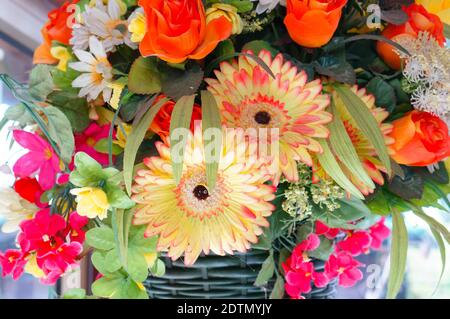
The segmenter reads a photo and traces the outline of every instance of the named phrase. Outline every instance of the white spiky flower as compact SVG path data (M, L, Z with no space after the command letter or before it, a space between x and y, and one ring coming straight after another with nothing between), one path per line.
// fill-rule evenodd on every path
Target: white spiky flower
M0 191L0 216L4 218L5 222L2 227L2 231L5 233L11 233L19 230L19 226L22 221L32 218L37 211L38 211L38 207L34 204L26 200L21 197L11 188L2 188Z
M89 101L96 100L102 93L103 100L108 103L111 98L112 90L110 86L113 78L112 67L107 58L107 55L101 42L96 37L91 36L89 40L89 46L90 52L79 50L74 50L73 52L80 62L74 62L69 64L69 67L83 73L72 82L72 86L75 88L80 88L79 97L87 97Z
M415 109L428 112L438 116L448 124L450 123L450 49L445 47L441 47L434 37L427 32L420 32L417 38L413 40L407 39L400 40L399 43L411 54L407 56L404 52L396 51L405 62L403 74L406 79L415 89L412 93L411 104Z
M77 23L73 26L72 38L70 39L70 43L73 47L74 50L87 50L89 43L90 36L95 36L101 41L106 52L111 52L115 51L116 47L120 45L125 44L134 49L137 48L136 44L131 41L128 29L128 22L126 19L122 19L122 10L118 1L116 0L109 0L106 6L104 5L102 0L96 0L94 6L85 5L85 10L80 16Z
M266 13L264 12L269 12L276 8L279 4L285 6L286 6L286 0L252 0L250 1L257 2L258 2L256 9L256 13L259 14Z

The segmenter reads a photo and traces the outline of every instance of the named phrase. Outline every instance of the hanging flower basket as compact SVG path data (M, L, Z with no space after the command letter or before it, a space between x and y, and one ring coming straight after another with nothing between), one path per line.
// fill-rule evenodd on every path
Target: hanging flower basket
M339 0L205 0L71 0L51 12L42 32L43 42L35 52L29 83L23 84L2 73L0 79L19 101L7 110L0 125L11 130L7 138L25 151L17 161L8 163L15 183L0 193L0 212L6 219L2 231L18 233L17 246L0 253L1 274L18 278L26 271L51 286L88 256L101 275L90 287L95 298L328 298L334 295L336 285L351 287L364 276L358 256L379 248L391 232L384 222L392 219L391 281L387 297L395 298L406 266L407 234L403 212L410 211L429 224L440 247L450 238L448 229L421 209L429 205L448 211L450 138L447 125L450 121L450 56L444 33L445 4L432 6L429 1L381 1L376 11L371 1Z

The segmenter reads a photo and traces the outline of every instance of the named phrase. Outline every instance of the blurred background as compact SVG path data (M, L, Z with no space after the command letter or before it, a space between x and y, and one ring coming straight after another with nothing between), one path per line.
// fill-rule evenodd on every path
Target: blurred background
M0 73L7 73L19 81L26 82L31 68L33 51L41 43L40 29L46 22L48 12L65 1L62 0L0 0ZM426 224L412 214L406 213L405 217L408 227L410 243L408 254L408 263L405 284L398 298L450 298L450 271L446 271L439 288L435 290L441 270L441 259L438 248ZM339 288L337 298L384 298L389 269L389 243L386 243L381 251L364 256L359 260L367 266L363 269L364 279L357 286L350 288ZM51 298L55 296L55 288L42 285L30 275L24 275L20 280L14 281L10 278L0 278L0 299L9 298ZM19 154L19 150L10 147L7 137L9 132L7 126L0 134L0 187L9 187L14 180L5 169L5 164L13 163ZM0 83L0 119L7 107L17 103L6 89ZM0 252L13 247L15 234L4 234L0 232ZM432 215L450 228L450 216L439 213L435 210L427 210ZM450 264L450 256L447 256L447 265ZM0 227L2 222L0 217Z

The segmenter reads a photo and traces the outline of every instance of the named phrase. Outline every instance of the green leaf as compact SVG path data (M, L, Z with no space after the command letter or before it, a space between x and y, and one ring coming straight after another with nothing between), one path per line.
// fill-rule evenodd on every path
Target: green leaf
M320 155L318 152L317 157L320 164L328 175L342 188L358 198L364 199L363 195L356 187L346 176L342 170L339 164L335 158L326 140L318 139L318 141L322 147L323 151Z
M390 177L391 173L391 163L385 143L383 135L374 116L364 103L348 86L340 85L335 85L335 89L342 100L344 105L349 113L355 121L358 127L369 140L374 147L381 161L386 168Z
M203 136L205 151L206 172L207 184L210 189L214 189L216 183L222 144L222 135L220 113L214 96L208 91L201 91L202 109L202 122Z
M105 261L105 267L107 271L112 273L118 271L122 266L117 249L112 249L106 253L104 261Z
M77 288L73 288L64 292L62 299L85 299L86 297L86 293L85 289Z
M132 226L130 232L130 236L129 247L139 250L144 253L156 252L158 237L156 236L149 237L145 237L146 226Z
M190 96L184 96L179 99L173 108L170 125L170 145L173 174L176 182L178 184L181 178L183 169L184 156L187 140L187 132L189 132L195 97L195 94Z
M104 250L108 250L112 249L116 247L115 242L114 234L111 228L104 226L93 228L86 233L86 243L90 246L97 249Z
M444 27L444 34L447 39L450 39L450 25L445 23L443 23Z
M132 208L135 204L119 186L112 185L108 183L105 187L104 189L106 192L108 198L108 202L112 207L120 209L127 209Z
M154 264L150 270L150 271L153 276L160 277L164 276L166 268L164 262L160 259L158 259Z
M166 66L162 68L161 72L163 77L162 86L162 90L165 95L175 100L177 100L184 96L187 96L195 94L203 81L204 77L204 72L198 64L194 64L193 66L185 70L181 70Z
M334 249L334 241L330 240L323 236L321 236L320 240L320 244L318 248L312 251L308 251L308 256L321 260L326 261L328 260Z
M29 124L33 122L33 120L30 114L23 103L16 104L18 105L8 107L5 112L4 116L7 120L20 122L18 123L21 125L25 125Z
M444 241L440 233L436 230L430 225L430 229L438 245L441 257L441 262L442 266L441 271L438 282L437 281L436 287L433 293L434 294L437 290L440 285L441 282L446 268L446 249Z
M220 57L235 53L235 50L233 42L229 39L227 39L225 40L220 42L214 51L214 56Z
M95 160L87 154L83 152L78 152L75 156L74 160L76 171L80 175L90 180L95 181L103 176L102 172L102 166ZM74 184L80 186L85 186L87 185L82 185ZM71 175L76 172L74 171Z
M359 180L368 187L373 190L375 186L372 180L365 170L349 136L341 119L333 99L332 98L331 108L331 112L333 115L333 121L329 125L330 133L330 144L334 152L342 164Z
M48 102L62 111L66 116L70 122L73 130L76 132L82 132L88 127L90 123L89 114L89 107L85 98L79 98L77 93L73 93L69 91L53 91L47 98Z
M95 145L94 147L96 151L100 153L107 154L109 153L109 140L108 138L104 138L104 139L99 140ZM112 153L113 155L117 155L123 152L123 150L120 146L116 144L112 144Z
M270 295L269 299L283 299L285 291L284 288L284 281L282 276L277 276L273 289Z
M39 101L45 101L48 95L52 92L54 88L53 79L51 74L52 66L44 64L37 64L32 70L30 75L29 84L30 95L34 98Z
M123 174L125 185L128 195L131 195L131 186L133 177L133 173L135 162L137 152L143 140L148 129L153 121L154 118L159 111L162 106L169 100L164 98L150 108L141 119L133 128L130 134L127 139L127 141L124 152Z
M450 233L447 228L447 227L442 224L432 217L424 213L422 209L418 207L410 206L414 214L421 218L423 220L431 227L435 230L439 232L447 242L449 245L450 243Z
M267 258L263 263L263 264L254 284L256 286L262 286L267 284L269 280L273 277L275 270L275 265L273 253L273 250L270 250L270 254Z
M145 258L143 254L138 250L134 248L129 248L128 255L128 264L127 271L131 277L136 281L141 282L145 280L148 276L149 272L148 266Z
M100 297L105 298L120 299L123 295L122 290L127 284L127 279L122 276L116 276L112 277L103 277L95 281L92 285L92 291L94 295Z
M60 152L61 158L65 163L69 163L72 161L72 157L75 147L75 143L74 136L72 132L71 124L63 112L57 108L52 106L48 106L41 109L46 116L48 120L48 127L50 136L54 142L58 145Z
M157 59L153 57L148 58L140 57L135 60L130 70L128 78L128 87L131 92L138 94L153 94L157 93L161 91L161 83L160 74L157 68Z
M91 260L93 265L100 273L104 275L109 273L108 268L106 262L106 255L104 252L98 251L94 251L94 252L91 257Z
M79 90L79 89L72 87L72 83L81 73L71 68L67 68L67 70L66 71L62 71L54 67L52 71L51 69L51 74L53 78L53 81L55 85L59 90L76 94Z
M388 286L387 293L387 299L394 299L397 295L400 290L403 280L406 267L408 244L408 235L404 220L402 214L398 212L394 211L392 215L393 226L392 229L392 239L390 257L390 269Z
M376 106L384 108L390 112L392 112L396 106L397 100L394 88L387 82L380 77L374 77L368 84L366 87L368 93L374 94Z

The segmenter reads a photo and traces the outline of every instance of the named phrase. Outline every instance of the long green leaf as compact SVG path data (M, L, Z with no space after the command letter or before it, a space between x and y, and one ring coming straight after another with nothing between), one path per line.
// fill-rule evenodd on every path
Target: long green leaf
M414 214L415 214L423 220L431 227L433 228L441 234L447 242L449 245L450 243L450 233L446 227L430 216L424 213L422 209L413 205L410 206Z
M441 234L431 226L429 226L432 233L438 245L441 257L441 262L442 266L440 275L434 291L433 294L434 295L439 287L442 279L445 272L446 266L446 249L444 241Z
M408 244L408 235L407 230L402 214L396 211L394 211L392 215L393 224L392 233L392 238L390 258L390 269L387 296L388 299L394 299L397 295L400 290L403 280L406 267Z
M126 254L127 248L125 245L124 234L124 210L118 209L113 208L112 215L112 221L111 221L114 234L115 241L121 264L127 270L127 258Z
M179 99L175 105L172 112L170 127L170 141L172 165L174 177L177 184L178 184L181 178L182 174L184 159L184 154L186 146L187 138L185 133L189 130L190 126L194 103L195 95L188 96L184 96ZM178 129L183 129L182 134L175 139L174 138L174 131ZM178 149L178 154L174 153Z
M214 189L216 183L221 151L222 141L220 113L214 96L208 91L201 91L202 109L202 123L203 135L205 150L206 174L208 187ZM219 136L212 134L210 140L206 140L205 136L209 135L205 132L209 129L215 129L214 131L220 132ZM210 147L211 143L213 147Z
M323 150L322 154L316 154L320 164L328 175L340 186L345 190L349 192L356 197L360 199L364 199L363 195L344 174L339 164L335 158L326 140L319 139L318 141L321 145Z
M167 98L164 98L151 107L137 124L135 127L134 125L130 134L127 138L127 141L124 152L123 175L125 185L128 195L131 195L131 187L133 176L134 166L137 152L141 144L144 139L146 133L153 120L160 109L168 100Z
M358 127L369 140L374 147L381 161L386 168L390 177L392 173L391 162L385 143L384 138L382 133L375 118L364 103L348 86L340 85L335 85L335 89L349 113L355 121Z
M333 99L332 98L331 109L334 120L329 124L330 134L330 144L332 148L342 164L362 182L367 186L374 190L375 186L372 180L363 167L356 151L341 119Z

